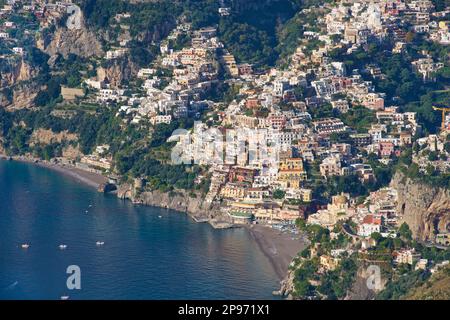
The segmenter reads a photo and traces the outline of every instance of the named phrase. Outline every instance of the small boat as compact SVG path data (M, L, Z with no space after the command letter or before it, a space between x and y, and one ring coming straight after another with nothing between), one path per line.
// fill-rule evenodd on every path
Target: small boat
M90 203L89 208L93 206L91 205Z
M97 241L96 244L98 246L103 246L104 245L104 241Z
M63 300L68 300L69 298L69 296L61 296L60 299Z
M61 244L60 246L59 244L59 249L63 250L67 248L67 245L63 244Z
M161 215L157 217L160 219L163 217Z
M28 244L22 244L21 247L23 249L27 249L31 246Z
M85 213L88 213L88 210L86 210Z

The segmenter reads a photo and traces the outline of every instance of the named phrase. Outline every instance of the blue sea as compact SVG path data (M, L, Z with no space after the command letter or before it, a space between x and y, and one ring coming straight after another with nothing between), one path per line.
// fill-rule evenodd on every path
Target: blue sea
M272 299L272 291L278 289L279 282L269 260L261 251L246 229L215 230L207 224L194 223L187 215L167 210L133 205L112 195L103 195L71 178L46 168L20 162L0 160L0 299L60 299L63 295L73 299ZM79 282L81 289L68 290L67 279L71 274L66 273L68 267L74 265L80 268ZM21 244L30 244L29 249L22 249ZM58 248L62 244L67 246L65 250ZM102 246L96 245L97 241L104 242Z

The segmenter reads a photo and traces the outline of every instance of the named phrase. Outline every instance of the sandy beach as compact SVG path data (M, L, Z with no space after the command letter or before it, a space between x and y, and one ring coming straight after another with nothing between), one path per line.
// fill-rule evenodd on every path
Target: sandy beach
M70 166L51 164L41 162L36 164L36 165L48 168L57 171L62 174L70 177L86 185L97 189L100 185L108 182L108 180L105 176L95 173L86 171L75 167Z
M280 280L284 279L287 273L289 265L294 257L302 250L306 247L305 243L301 240L300 240L298 235L295 235L296 240L293 239L294 235L286 233L282 233L281 231L262 225L251 225L247 227L252 236L255 240L262 251L268 257L274 268L276 273Z
M36 160L23 157L13 157L13 161L19 161L24 162L31 163L37 166L44 167L58 172L90 187L97 189L100 185L108 182L108 178L98 173L91 172L77 168L73 166L60 164L56 164L47 162L41 160L37 161ZM0 159L6 159L10 157L8 157L0 153Z

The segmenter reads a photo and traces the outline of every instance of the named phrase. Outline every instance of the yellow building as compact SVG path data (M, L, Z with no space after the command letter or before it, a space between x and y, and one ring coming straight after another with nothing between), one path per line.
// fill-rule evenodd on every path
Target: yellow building
M239 70L236 63L234 56L230 54L227 54L222 56L222 61L224 64L225 69L234 77L238 77L239 75Z
M221 189L220 194L223 198L242 199L244 199L246 190L245 186L241 184L235 183L228 183Z
M305 202L311 202L312 200L312 190L310 189L301 189L302 191L301 193L302 197L302 201Z
M296 189L292 188L287 188L286 191L285 197L286 199L299 200L303 202L311 202L312 200L312 191L311 189L299 188Z
M439 27L441 30L448 31L450 27L450 21L440 21L439 23Z
M272 208L259 208L254 212L255 219L264 221L269 222L267 221L272 221L274 217L274 213Z
M278 176L278 180L284 184L288 188L293 188L297 189L300 188L300 182L306 180L307 176L303 166L303 160L300 158L290 158L280 161L280 168Z

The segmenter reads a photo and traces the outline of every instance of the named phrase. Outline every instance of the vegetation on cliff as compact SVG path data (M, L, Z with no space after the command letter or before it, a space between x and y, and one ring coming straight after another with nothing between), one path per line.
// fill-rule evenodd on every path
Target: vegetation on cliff
M420 285L417 285L409 289L408 292L401 296L401 299L408 300L450 300L450 266L441 270L434 274Z

